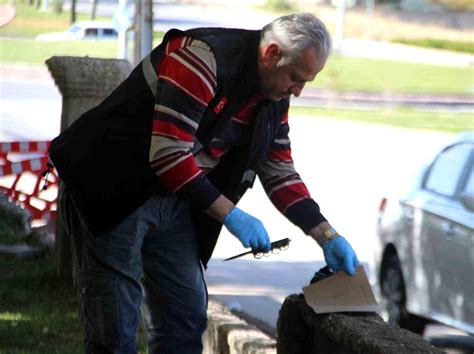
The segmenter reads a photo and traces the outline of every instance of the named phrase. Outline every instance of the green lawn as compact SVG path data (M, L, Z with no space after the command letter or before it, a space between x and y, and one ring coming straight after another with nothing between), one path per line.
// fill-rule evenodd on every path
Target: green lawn
M44 65L44 61L52 56L59 56L63 55L70 56L85 56L105 58L116 58L118 53L117 41L101 41L95 40L73 41L49 42L41 42L30 39L8 39L2 41L0 51L0 63L19 64L37 66Z
M61 354L65 353L69 354L84 353L82 330L78 316L79 305L74 291L70 282L61 282L54 277L53 259L49 257L32 260L20 260L0 256L0 354ZM0 223L0 243L11 242L10 232L4 223ZM140 353L146 353L146 340L143 328L140 328L138 339L138 348Z
M32 39L8 39L2 38L0 44L0 63L40 66L44 65L44 61L52 56L85 56L103 58L117 58L118 52L118 45L116 40L89 40L67 41L45 42ZM162 37L163 33L154 33L154 45L158 44Z
M79 323L76 297L71 288L59 282L52 277L53 271L50 261L45 259L24 261L3 258L0 256L0 317L0 353L36 353L40 354L63 353L83 353L82 344L82 334Z
M62 31L66 30L70 25L70 12L63 12L60 14L56 14L52 12L43 12L38 10L33 6L26 5L26 2L17 0L14 5L16 9L17 14L11 22L6 26L0 28L0 36L14 37L33 38L40 33ZM77 14L77 21L86 20L90 20L90 15L86 14ZM97 17L96 20L108 20L104 17ZM52 8L52 1L50 0L50 8Z
M440 49L456 51L474 54L474 42L472 41L468 42L448 40L436 39L427 38L425 39L397 39L393 40L393 42L423 47Z
M359 58L334 56L320 75L308 86L341 91L352 91L407 93L419 93L440 94L444 93L461 94L472 94L474 87L474 68L448 67ZM0 46L0 63L6 63L38 66L44 64L44 60L55 55L87 56L105 58L117 58L117 41L93 41L41 42L30 39L2 39ZM158 34L155 38L154 45L158 43L162 35Z
M341 91L393 92L408 93L428 93L432 94L443 93L455 93L468 94L474 92L474 68L453 67L402 62L351 57L332 56L329 60L326 67L310 85L313 87L328 88Z
M336 119L344 119L359 122L382 124L412 129L432 130L455 133L467 130L474 130L474 118L473 114L452 112L428 112L404 108L368 110L352 110L332 108L314 108L292 107L289 113L293 116L304 115L318 117L328 117Z

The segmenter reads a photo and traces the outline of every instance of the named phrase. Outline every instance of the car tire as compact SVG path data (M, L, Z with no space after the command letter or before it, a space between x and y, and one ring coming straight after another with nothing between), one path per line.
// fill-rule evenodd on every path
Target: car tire
M388 324L397 325L413 332L422 335L426 326L427 322L425 319L408 313L405 306L406 300L406 294L404 281L400 263L396 255L390 255L386 261L382 273L381 281L382 303L382 315Z

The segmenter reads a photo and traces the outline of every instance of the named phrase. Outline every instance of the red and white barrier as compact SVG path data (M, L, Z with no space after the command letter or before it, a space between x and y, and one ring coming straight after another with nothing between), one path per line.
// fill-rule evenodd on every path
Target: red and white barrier
M47 154L50 143L49 141L29 141L25 142L0 142L0 189L9 199L18 203L30 212L34 221L48 222L56 217L57 199L57 195L59 178L54 168L49 168L49 173L45 174L43 172L47 171L49 158ZM45 183L47 183L48 189L44 189Z

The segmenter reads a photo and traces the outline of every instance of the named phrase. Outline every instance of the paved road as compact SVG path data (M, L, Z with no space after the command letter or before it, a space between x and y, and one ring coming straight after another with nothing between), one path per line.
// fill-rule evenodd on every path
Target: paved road
M410 179L410 171L414 170L443 143L452 137L448 134L415 131L315 117L292 116L291 121L291 136L293 153L297 168L325 215L352 244L372 278L373 240L377 210L381 197L390 195L402 184ZM241 207L261 219L274 240L290 236L293 240L288 250L263 260L254 261L250 258L236 262L222 262L221 259L243 251L237 240L225 231L221 236L215 254L215 259L211 264L207 273L210 293L218 294L218 298L233 306L241 307L266 322L275 324L280 301L288 294L299 291L308 283L315 271L321 267L323 260L322 252L315 243L287 221L269 203L261 187L258 183L242 200ZM221 284L223 274L227 274L226 282ZM238 295L245 294L245 300ZM274 306L270 312L268 306Z

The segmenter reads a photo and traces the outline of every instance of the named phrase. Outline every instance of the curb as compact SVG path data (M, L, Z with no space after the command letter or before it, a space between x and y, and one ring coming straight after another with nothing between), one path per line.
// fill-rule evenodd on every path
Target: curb
M276 341L269 337L254 326L250 325L242 319L232 314L230 310L224 305L211 298L208 305L208 327L204 337L204 347L203 354L212 354L216 353L223 354L276 354Z

